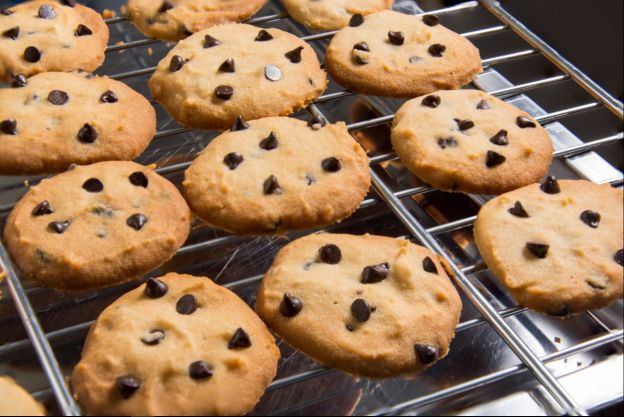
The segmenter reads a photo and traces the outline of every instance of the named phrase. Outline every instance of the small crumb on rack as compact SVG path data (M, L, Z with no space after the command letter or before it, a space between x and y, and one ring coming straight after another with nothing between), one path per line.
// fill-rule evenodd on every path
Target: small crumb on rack
M152 47L148 47L147 50L147 52L148 56L152 56L153 54L153 49Z
M106 9L105 9L102 11L102 15L104 19L109 19L113 18L117 16L117 14L114 10Z
M560 342L561 344L561 338L559 337L554 337L554 342L559 344Z

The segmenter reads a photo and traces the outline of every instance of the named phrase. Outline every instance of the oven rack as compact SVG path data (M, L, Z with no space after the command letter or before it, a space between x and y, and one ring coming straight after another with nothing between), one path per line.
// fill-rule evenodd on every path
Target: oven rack
M362 208L384 203L411 234L407 237L427 247L445 258L455 274L455 283L482 316L462 322L457 328L458 332L486 324L490 325L516 354L522 363L395 405L374 410L371 415L395 414L440 401L507 378L528 369L567 415L586 415L590 410L583 409L563 387L545 364L623 340L623 331L604 324L593 312L586 312L587 316L603 329L603 333L564 349L539 357L526 345L505 319L526 312L525 308L518 306L497 310L467 276L484 269L484 265L478 262L468 267L459 267L436 238L437 235L472 226L476 216L469 217L428 228L421 225L402 200L434 191L429 186L419 186L393 191L381 174L382 164L397 159L393 151L370 157L374 196L363 201ZM595 101L552 112L536 118L543 125L574 114L603 106L622 119L622 104L605 91L502 8L498 2L483 0L467 2L456 6L427 12L440 15L480 7L486 9L499 20L500 24L461 34L467 37L475 37L510 30L525 39L532 48L497 56L483 60L484 68L536 55L544 56L561 70L562 74L501 89L489 93L504 98L563 81L572 80L592 95ZM9 291L29 338L0 346L0 359L32 347L37 355L51 388L34 393L39 399L54 396L62 413L66 415L80 415L80 411L68 390L61 370L50 343L80 332L86 332L92 321L45 333L29 298L44 290L36 286L24 287L4 247L0 242L0 264L6 272ZM594 139L588 142L556 151L554 157L561 158L581 154L592 149L623 141L624 137L621 133ZM333 371L320 366L308 371L278 379L271 384L269 390L286 387ZM222 245L235 244L241 237L225 236L183 246L177 256ZM391 121L394 115L390 114L347 125L351 132L385 124ZM311 114L325 116L316 105L350 96L351 92L344 90L340 92L325 94L307 108ZM117 52L132 48L148 46L160 42L152 39L143 39L109 47L107 53ZM150 74L155 67L148 67L143 69L114 74L112 78L121 80ZM286 13L277 13L249 20L251 24L270 23L290 18ZM257 284L263 275L256 275L224 285L231 289ZM155 140L193 131L184 127L158 131ZM184 170L190 162L158 167L159 174L170 174ZM303 41L311 42L330 38L335 31L302 36ZM125 17L107 19L109 25L125 23ZM0 216L8 213L14 204L0 205ZM42 178L33 178L28 184L33 184ZM619 179L611 185L623 186ZM119 289L104 290L116 294ZM14 184L13 189L24 185Z

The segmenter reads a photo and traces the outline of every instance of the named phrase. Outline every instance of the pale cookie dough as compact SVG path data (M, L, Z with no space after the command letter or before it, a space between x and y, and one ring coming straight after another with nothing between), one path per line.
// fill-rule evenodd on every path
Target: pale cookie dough
M28 392L18 385L11 378L0 376L0 416L45 416L45 411L43 407L32 398Z
M385 9L391 8L394 0L283 0L282 2L292 17L302 24L312 29L329 30L340 29L348 25L355 15L356 22L362 17L357 15L365 15Z

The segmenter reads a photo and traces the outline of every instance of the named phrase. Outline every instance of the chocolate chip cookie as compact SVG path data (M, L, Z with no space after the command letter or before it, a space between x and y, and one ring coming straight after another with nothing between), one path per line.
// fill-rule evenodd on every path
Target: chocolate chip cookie
M273 337L259 317L235 294L215 284L208 278L174 274L169 274L161 278L148 280L146 284L124 295L102 313L92 328L86 342L81 360L75 368L71 380L72 389L79 403L88 415L243 415L252 410L275 375L279 353Z
M438 19L434 15L420 16L407 15L391 11L381 11L357 20L334 36L327 50L326 65L329 74L340 84L356 92L365 94L396 97L414 97L441 89L456 89L472 81L482 69L479 52L471 42L439 24Z
M194 33L215 25L238 22L248 19L253 15L268 1L266 0L128 0L128 12L129 18L143 34L149 37L165 40L179 40L187 37Z
M190 224L190 209L173 184L153 171L153 166L147 167L131 162L102 162L87 166L79 166L67 172L45 180L33 187L17 204L9 216L4 232L4 236L9 252L25 276L39 281L42 285L57 289L74 291L94 289L129 281L155 268L172 257L188 236Z
M67 71L78 70L93 71L102 64L109 35L108 27L99 14L93 10L83 6L72 0L36 0L5 8L0 7L0 81L10 82L12 77L27 76L48 71Z
M292 17L302 24L313 29L330 30L340 29L350 24L355 25L362 20L364 15L390 8L394 1L392 0L319 0L314 1L308 0L283 0L282 2Z
M485 194L499 194L538 181L548 172L553 156L553 145L547 131L534 119L525 112L492 96L476 90L459 90L455 91L441 91L408 101L397 111L392 130L392 144L405 166L420 179L441 190Z
M352 214L367 194L371 182L366 153L350 135L344 123L328 124L323 120L313 119L309 122L285 117L275 117L246 122L240 119L233 129L212 141L186 172L184 184L185 193L193 211L211 225L239 234L280 234L288 231L336 223Z
M82 165L107 160L131 160L140 155L148 145L156 131L156 116L152 105L141 95L122 83L105 77L99 77L86 73L72 73L50 72L36 75L28 79L21 77L14 79L10 88L0 89L0 175L28 175L61 172L74 163Z
M623 251L623 195L622 190L581 180L559 180L549 177L541 184L534 184L502 195L487 203L480 211L475 226L475 240L486 263L520 304L535 310L558 316L600 308L622 297L624 256Z
M45 416L45 413L44 409L28 392L18 385L11 378L0 376L0 416Z
M199 32L179 43L159 64L149 83L153 97L167 108L174 118L186 126L202 129L228 129L239 115L250 121L262 117L287 115L301 108L319 96L326 88L327 80L313 49L303 41L293 35L278 29L261 29L247 24L226 24Z
M258 294L257 311L267 324L289 343L323 364L352 374L370 377L389 377L421 370L446 356L460 316L461 301L444 268L433 253L406 240L367 235L362 236L327 234L315 234L296 240L282 249L264 279Z

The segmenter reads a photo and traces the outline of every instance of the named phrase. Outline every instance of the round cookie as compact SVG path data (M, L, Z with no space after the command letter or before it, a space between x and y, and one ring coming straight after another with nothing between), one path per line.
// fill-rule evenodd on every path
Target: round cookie
M98 13L71 0L34 0L0 10L0 81L9 82L12 77L20 75L28 76L47 71L67 71L78 70L93 71L103 63L109 35L108 27Z
M408 101L397 111L392 130L392 144L404 165L420 179L440 190L482 194L499 194L538 181L548 172L553 156L553 145L548 133L538 122L525 112L486 93L476 90L457 90L453 91L439 91L433 94Z
M83 165L106 160L131 160L139 156L148 145L156 131L156 116L152 105L141 95L122 83L105 77L99 77L86 73L71 73L51 72L40 74L13 84L13 88L0 89L0 175L30 175L65 171L73 163Z
M153 97L164 105L176 120L187 126L202 129L228 129L239 115L247 121L263 117L287 115L301 108L316 98L325 90L327 83L326 73L321 69L315 51L302 40L293 35L278 29L261 29L247 24L226 24L199 32L179 43L159 64L149 83Z
M128 0L128 17L142 33L149 37L165 40L178 40L186 38L191 34L216 25L243 21L251 17L268 1L266 0Z
M520 304L535 310L558 316L603 307L623 296L623 195L622 190L581 180L558 180L550 177L543 183L530 185L502 195L488 202L479 212L474 231L476 242L485 262Z
M289 231L333 224L351 215L359 206L370 188L369 165L365 150L351 137L343 121L333 125L314 119L310 123L287 117L262 118L248 123L242 121L237 130L226 132L211 142L185 173L184 189L188 201L195 213L212 225L237 234L280 234Z
M28 392L18 385L10 378L0 376L0 416L45 416L45 412L43 406L36 402L36 400L30 396Z
M336 368L352 374L376 378L395 376L421 370L447 355L460 316L461 300L440 262L433 253L406 240L367 235L362 236L327 234L315 234L293 241L279 252L272 266L265 276L258 294L257 311L267 324L290 344L327 366Z
M273 337L259 317L235 294L205 278L171 273L159 279L150 279L145 285L122 296L101 314L91 329L82 354L82 358L73 371L71 386L77 400L88 415L243 415L252 410L275 375L279 354Z
M153 166L147 167L131 162L102 162L87 166L78 166L67 172L45 180L35 186L17 203L6 223L4 237L12 257L26 277L37 279L43 286L73 291L94 289L129 281L157 267L172 257L187 238L190 226L190 210L174 185L154 172Z
M353 15L365 15L390 8L395 0L322 0L318 1L302 0L283 0L282 2L292 17L300 23L312 29L329 30L340 29L348 25L353 18L356 22L362 17Z
M479 52L470 41L440 25L435 15L415 16L384 10L355 21L335 35L327 49L326 62L327 71L339 83L355 92L372 95L396 97L414 97L441 89L456 89L472 81L482 69Z

